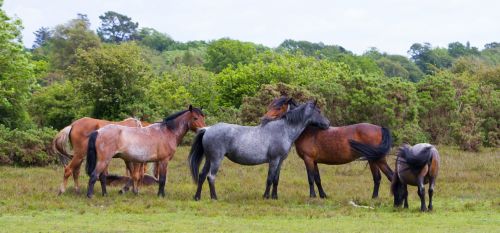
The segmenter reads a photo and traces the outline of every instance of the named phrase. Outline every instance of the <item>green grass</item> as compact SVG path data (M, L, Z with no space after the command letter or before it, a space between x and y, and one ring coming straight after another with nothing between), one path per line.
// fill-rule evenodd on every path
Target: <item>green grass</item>
M267 169L267 165L248 167L240 166L225 159L217 177L216 186L220 200L214 202L209 199L207 183L204 188L201 202L191 200L196 188L189 176L186 159L189 148L181 147L169 167L166 198L156 197L157 187L141 187L138 197L130 193L118 195L119 187L108 187L109 197L100 196L100 184L96 185L96 196L89 201L83 194L77 195L71 187L62 197L56 195L62 176L62 167L26 168L0 167L0 232L127 232L131 231L146 232L302 232L500 232L500 149L487 149L481 153L467 153L448 147L440 147L442 163L435 191L434 211L430 213L420 213L416 187L410 187L409 210L393 209L389 190L389 183L385 178L382 182L379 200L370 199L373 184L370 172L365 162L355 162L341 166L320 165L323 184L329 199L309 199L307 180L303 163L293 151L282 167L279 190L279 200L262 200ZM124 169L120 159L112 163L112 172L122 174ZM375 209L355 208L348 203L352 200L360 205L368 205ZM86 191L87 176L82 174L83 193ZM388 158L392 166L394 157Z

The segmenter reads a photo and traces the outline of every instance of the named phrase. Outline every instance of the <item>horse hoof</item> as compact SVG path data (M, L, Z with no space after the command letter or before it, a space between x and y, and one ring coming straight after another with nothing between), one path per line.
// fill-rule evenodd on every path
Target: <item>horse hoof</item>
M318 197L314 194L310 194L310 198L315 198Z
M194 200L197 201L201 200L200 199L200 197L198 196L194 196Z
M321 200L322 199L326 199L327 197L327 195L320 195Z
M103 198L104 197L108 196L107 193L102 193Z
M271 198L274 200L277 200L278 198L278 196L277 195L273 195Z
M125 192L123 190L119 190L118 194L119 193L121 195L123 195Z
M92 199L93 195L89 194L87 194L87 198L90 199Z
M65 192L63 190L59 190L57 195L60 196Z

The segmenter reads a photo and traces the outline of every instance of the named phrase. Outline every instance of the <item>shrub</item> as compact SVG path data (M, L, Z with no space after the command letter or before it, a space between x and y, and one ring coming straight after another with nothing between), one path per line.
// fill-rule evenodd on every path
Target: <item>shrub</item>
M26 130L20 130L18 129L10 130L3 125L0 125L0 164L4 165L9 164L24 166L34 165L39 166L47 165L53 163L57 160L57 157L50 153L52 139L57 132L51 128L34 128Z

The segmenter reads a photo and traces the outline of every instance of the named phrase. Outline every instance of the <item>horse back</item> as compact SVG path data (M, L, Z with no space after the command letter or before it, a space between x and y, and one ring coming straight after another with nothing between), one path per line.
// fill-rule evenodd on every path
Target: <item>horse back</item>
M325 130L321 130L315 127L308 127L295 143L300 157L304 159L305 156L313 157L315 162L333 165L349 163L355 160L359 157L352 149L349 143L349 140L353 140L365 144L376 146L381 143L382 139L381 127L379 126L366 123L360 123L362 124L357 124L338 127L330 127Z

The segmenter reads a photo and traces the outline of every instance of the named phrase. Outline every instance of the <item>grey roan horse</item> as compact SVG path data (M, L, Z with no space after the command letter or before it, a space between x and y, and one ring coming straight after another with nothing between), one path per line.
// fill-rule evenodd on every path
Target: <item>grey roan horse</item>
M202 188L205 178L209 183L211 199L217 199L214 182L217 172L224 156L228 157L232 161L244 165L256 165L265 163L269 163L269 167L264 198L268 199L271 185L273 185L272 198L277 200L277 188L279 180L279 174L282 163L287 156L292 145L302 132L309 125L314 125L320 128L325 129L329 127L329 120L322 116L315 102L307 102L288 112L280 119L264 123L257 126L243 126L224 123L220 123L199 131L193 144L188 158L193 179L198 185L194 199L199 201L201 194ZM205 156L205 163L199 175L199 167L204 154Z

